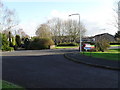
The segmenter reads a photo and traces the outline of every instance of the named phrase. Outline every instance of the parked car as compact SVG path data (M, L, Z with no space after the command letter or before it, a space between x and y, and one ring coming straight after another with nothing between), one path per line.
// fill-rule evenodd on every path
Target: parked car
M88 43L84 43L84 45L83 43L81 49L82 47L82 51L87 51L94 50L95 46L96 45L92 45ZM79 49L80 51L80 46Z

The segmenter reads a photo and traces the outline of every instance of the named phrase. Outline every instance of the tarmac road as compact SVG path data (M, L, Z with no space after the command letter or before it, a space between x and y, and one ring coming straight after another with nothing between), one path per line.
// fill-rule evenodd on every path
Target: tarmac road
M99 68L89 66L82 64L78 64L68 60L64 58L65 57L61 54L75 51L77 50L71 50L67 49L61 50L63 49L59 50L46 50L24 51L6 52L3 53L2 62L2 72L3 80L9 81L13 83L17 84L26 88L118 88L118 71Z

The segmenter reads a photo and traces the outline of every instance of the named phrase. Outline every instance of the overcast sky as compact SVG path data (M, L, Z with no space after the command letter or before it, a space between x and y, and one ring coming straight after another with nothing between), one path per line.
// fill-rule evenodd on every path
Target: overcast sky
M115 1L116 0L4 0L4 4L10 9L15 9L16 13L18 16L20 21L19 26L20 28L24 28L23 29L28 35L33 36L35 35L35 32L38 25L43 23L47 21L49 19L53 17L58 17L64 19L74 19L78 20L78 17L76 16L68 17L69 14L78 13L80 14L81 18L81 22L85 25L87 29L86 36L93 36L97 34L105 33L109 33L113 35L117 32L117 29L113 28L111 24L111 23L114 19L113 17L114 13L112 9L113 9Z

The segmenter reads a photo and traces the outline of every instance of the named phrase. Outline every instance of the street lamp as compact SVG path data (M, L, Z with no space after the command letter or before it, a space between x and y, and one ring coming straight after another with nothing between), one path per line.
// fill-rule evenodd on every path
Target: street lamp
M79 29L80 27L80 14L78 13L69 15L70 16L74 15L78 15L79 17ZM80 46L80 52L82 52L81 45L81 29L80 31L80 44L79 42Z

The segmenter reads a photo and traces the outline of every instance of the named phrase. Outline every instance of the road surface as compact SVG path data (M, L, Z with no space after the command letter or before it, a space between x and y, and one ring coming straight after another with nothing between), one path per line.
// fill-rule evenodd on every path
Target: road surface
M46 50L24 51L6 52L3 53L2 62L2 70L3 80L9 81L13 83L17 84L26 88L118 88L118 71L99 68L89 66L82 64L78 64L74 62L68 60L64 58L63 53L66 53L75 51L77 50L69 50L67 49L61 50L57 49L59 50Z

